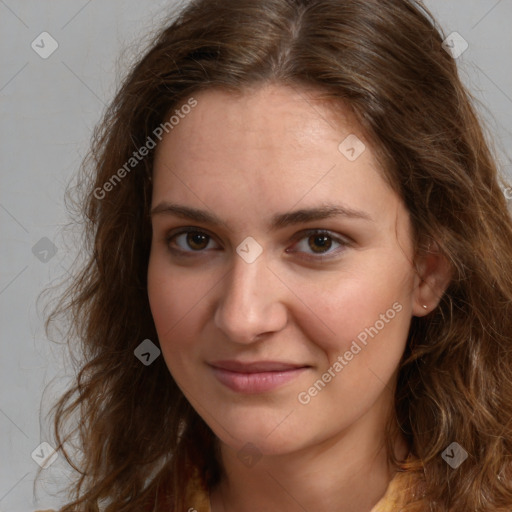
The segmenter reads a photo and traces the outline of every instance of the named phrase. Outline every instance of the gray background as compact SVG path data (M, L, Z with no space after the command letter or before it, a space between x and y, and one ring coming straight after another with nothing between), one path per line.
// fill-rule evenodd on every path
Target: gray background
M66 243L62 227L69 221L63 200L65 187L75 173L88 147L91 132L114 93L121 76L175 3L169 0L147 2L112 0L102 2L81 0L0 0L0 35L1 47L0 84L0 179L0 224L2 233L0 279L1 348L0 369L0 512L22 512L63 504L55 490L65 485L66 466L61 457L42 472L34 499L33 484L38 467L30 455L45 440L51 441L45 410L65 384L65 368L69 371L70 363L61 347L48 341L44 333L42 305L36 303L37 296L48 285L54 283L67 271L78 248L70 238ZM469 44L468 50L457 59L462 78L483 105L481 109L497 148L504 173L512 177L512 32L512 0L429 0L424 3L434 12L447 34L457 30ZM44 31L49 32L60 46L49 58L43 59L32 49L31 44ZM53 245L58 251L52 256Z

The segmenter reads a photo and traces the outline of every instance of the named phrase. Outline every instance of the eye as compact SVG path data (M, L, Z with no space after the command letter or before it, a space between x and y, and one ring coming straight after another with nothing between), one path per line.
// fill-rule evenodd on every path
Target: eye
M327 230L313 229L298 234L295 238L297 240L291 249L286 249L286 252L291 253L299 252L303 253L307 253L307 258L316 259L324 259L325 256L331 257L339 253L342 248L350 245L349 241L334 235ZM196 254L204 253L207 250L218 249L219 247L211 235L199 229L188 227L169 233L165 238L166 246L173 252L189 256Z
M317 230L309 230L302 235L294 246L295 248L291 250L287 250L287 252L304 252L308 253L308 257L313 257L317 256L321 257L326 255L330 257L330 256L340 252L340 248L350 245L349 242L339 237L335 236L328 231L316 229Z
M169 249L189 253L198 252L196 253L202 252L206 249L216 248L211 246L213 240L211 236L203 231L195 229L187 228L188 229L183 229L178 232L171 233L166 236L166 242ZM177 245L177 249L171 245Z

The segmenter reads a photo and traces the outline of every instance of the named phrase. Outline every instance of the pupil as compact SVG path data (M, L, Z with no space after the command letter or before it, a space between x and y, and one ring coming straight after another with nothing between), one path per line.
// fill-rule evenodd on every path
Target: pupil
M311 237L310 236L310 241L313 240L314 245L310 243L309 245L314 252L324 252L324 250L328 250L331 246L332 242L329 236L323 235L315 235ZM320 250L317 250L317 247L320 247Z
M197 233L192 233L187 235L187 242L190 247L194 249L202 249L206 247L208 240L207 241L208 236L203 234Z

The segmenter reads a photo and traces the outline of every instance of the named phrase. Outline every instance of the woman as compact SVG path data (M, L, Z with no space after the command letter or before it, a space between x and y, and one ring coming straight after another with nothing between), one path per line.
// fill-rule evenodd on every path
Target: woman
M75 386L56 404L55 425L58 446L80 473L65 511L195 510L217 512L266 510L423 511L510 511L512 504L512 378L512 224L494 160L451 54L443 47L444 36L424 7L409 0L224 0L191 2L161 34L127 77L96 135L89 162L94 170L82 201L90 257L49 321L68 311L85 356ZM79 412L77 435L83 455L76 461L66 450L64 421Z

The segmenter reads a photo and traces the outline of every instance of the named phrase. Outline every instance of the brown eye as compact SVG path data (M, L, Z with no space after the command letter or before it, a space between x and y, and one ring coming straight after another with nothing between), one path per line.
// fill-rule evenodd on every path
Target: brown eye
M166 243L170 250L175 251L179 251L182 253L186 253L203 252L207 249L216 248L211 245L213 241L212 237L206 233L198 230L186 229L173 234L169 234L166 238Z
M330 236L323 234L316 234L308 237L308 244L311 249L316 253L322 253L329 250L332 245L332 239Z
M305 258L313 260L324 261L328 258L338 256L345 249L351 245L350 241L341 236L337 236L327 231L319 229L313 229L301 233L296 236L297 241L291 250L287 248L287 252L298 253L303 253Z
M193 232L188 232L186 238L186 242L189 247L195 250L201 250L206 248L208 244L209 240L209 236L205 234L201 233Z

